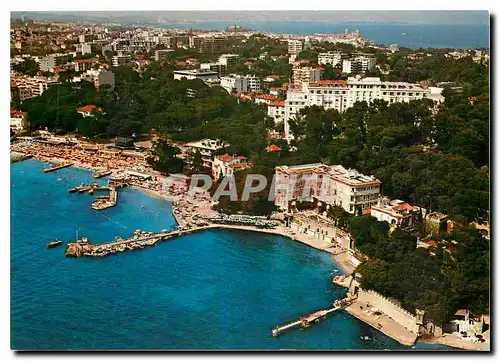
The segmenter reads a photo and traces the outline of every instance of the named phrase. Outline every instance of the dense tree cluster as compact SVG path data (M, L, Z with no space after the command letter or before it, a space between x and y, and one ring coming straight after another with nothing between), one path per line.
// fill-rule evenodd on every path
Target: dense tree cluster
M401 301L403 307L412 312L416 309L424 309L428 317L438 324L443 325L452 318L458 308L467 308L477 315L489 312L489 242L473 227L458 227L451 235L444 237L435 236L438 246L430 249L416 248L416 236L396 228L392 233L388 232L389 226L387 222L378 222L375 218L368 216L351 218L349 230L359 250L368 257L355 271L361 274L361 288L372 289L387 296Z

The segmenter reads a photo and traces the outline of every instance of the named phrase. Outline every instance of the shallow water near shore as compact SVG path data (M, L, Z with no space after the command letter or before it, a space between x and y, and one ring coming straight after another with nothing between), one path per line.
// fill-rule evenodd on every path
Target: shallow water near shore
M93 196L86 194L69 194L68 189L83 182L94 181L90 172L72 167L45 174L41 170L46 164L32 159L11 165L11 348L20 350L103 349L377 349L403 350L407 348L344 312L339 312L305 330L292 330L275 339L271 335L271 329L305 314L330 305L332 301L343 296L346 290L330 283L333 275L343 273L329 254L279 236L242 231L216 230L187 235L140 251L126 252L101 259L64 257L64 246L48 250L44 244L58 237L66 243L75 239L76 230L92 242L110 241L116 236L126 237L136 229L158 231L175 227L170 203L134 189L120 189L117 207L99 212L89 209ZM442 346L418 344L415 349L448 349Z

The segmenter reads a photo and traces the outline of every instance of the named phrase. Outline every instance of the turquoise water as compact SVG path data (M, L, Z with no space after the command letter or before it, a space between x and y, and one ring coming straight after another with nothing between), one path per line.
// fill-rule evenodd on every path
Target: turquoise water
M397 23L373 23L369 22L351 23L343 23L303 21L265 21L245 22L237 21L235 22L191 22L169 26L167 28L189 29L190 28L210 30L223 30L228 26L235 25L246 26L257 31L303 35L310 35L316 33L343 33L346 28L350 31L359 30L364 37L378 44L397 44L404 47L413 48L459 48L466 49L480 47L489 47L490 31L488 24L419 24Z
M32 160L11 164L11 348L24 350L101 349L406 349L396 342L342 311L304 331L293 330L276 339L271 336L271 329L306 313L325 307L345 293L343 289L331 284L331 277L341 272L329 255L282 237L238 231L207 231L175 239L141 251L127 252L101 259L64 257L64 247L48 249L44 245L55 237L67 241L74 240L76 228L93 242L112 240L114 236L127 236L137 228L154 231L176 227L169 203L146 195L134 189L120 189L117 207L101 212L90 210L91 197L87 194L68 194L68 187L92 180L89 172L71 167L47 174L41 172L43 163ZM418 344L416 348L434 348L430 345ZM370 340L361 340L360 336L369 336Z

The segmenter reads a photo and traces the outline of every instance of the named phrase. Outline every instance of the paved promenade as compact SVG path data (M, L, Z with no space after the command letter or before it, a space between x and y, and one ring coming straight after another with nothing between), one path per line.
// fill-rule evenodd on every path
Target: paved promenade
M411 332L390 318L386 314L376 315L370 311L370 308L366 304L362 304L357 301L345 308L346 311L353 316L377 329L381 332L394 339L404 345L411 346L415 344L417 337L417 335Z

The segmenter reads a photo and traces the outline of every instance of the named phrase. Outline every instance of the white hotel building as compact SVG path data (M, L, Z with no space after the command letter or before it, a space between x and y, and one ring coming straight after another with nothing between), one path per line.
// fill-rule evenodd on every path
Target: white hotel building
M382 182L374 177L361 174L354 169L346 169L340 165L327 165L319 163L291 166L280 166L275 168L275 199L274 204L282 210L289 211L299 202L320 202L327 205L341 207L346 211L353 214L368 209L377 204L381 196L380 187Z
M292 136L289 130L288 121L296 116L299 111L308 106L318 105L327 109L335 109L342 112L353 106L355 102L365 101L369 104L376 99L386 100L389 104L400 102L407 102L427 98L440 102L445 101L441 94L442 88L424 89L417 84L401 82L382 82L378 77L370 77L362 78L358 76L356 77L349 77L347 81L339 80L324 80L316 82L305 83L289 88L285 104L285 113L284 122L286 139L289 141Z

